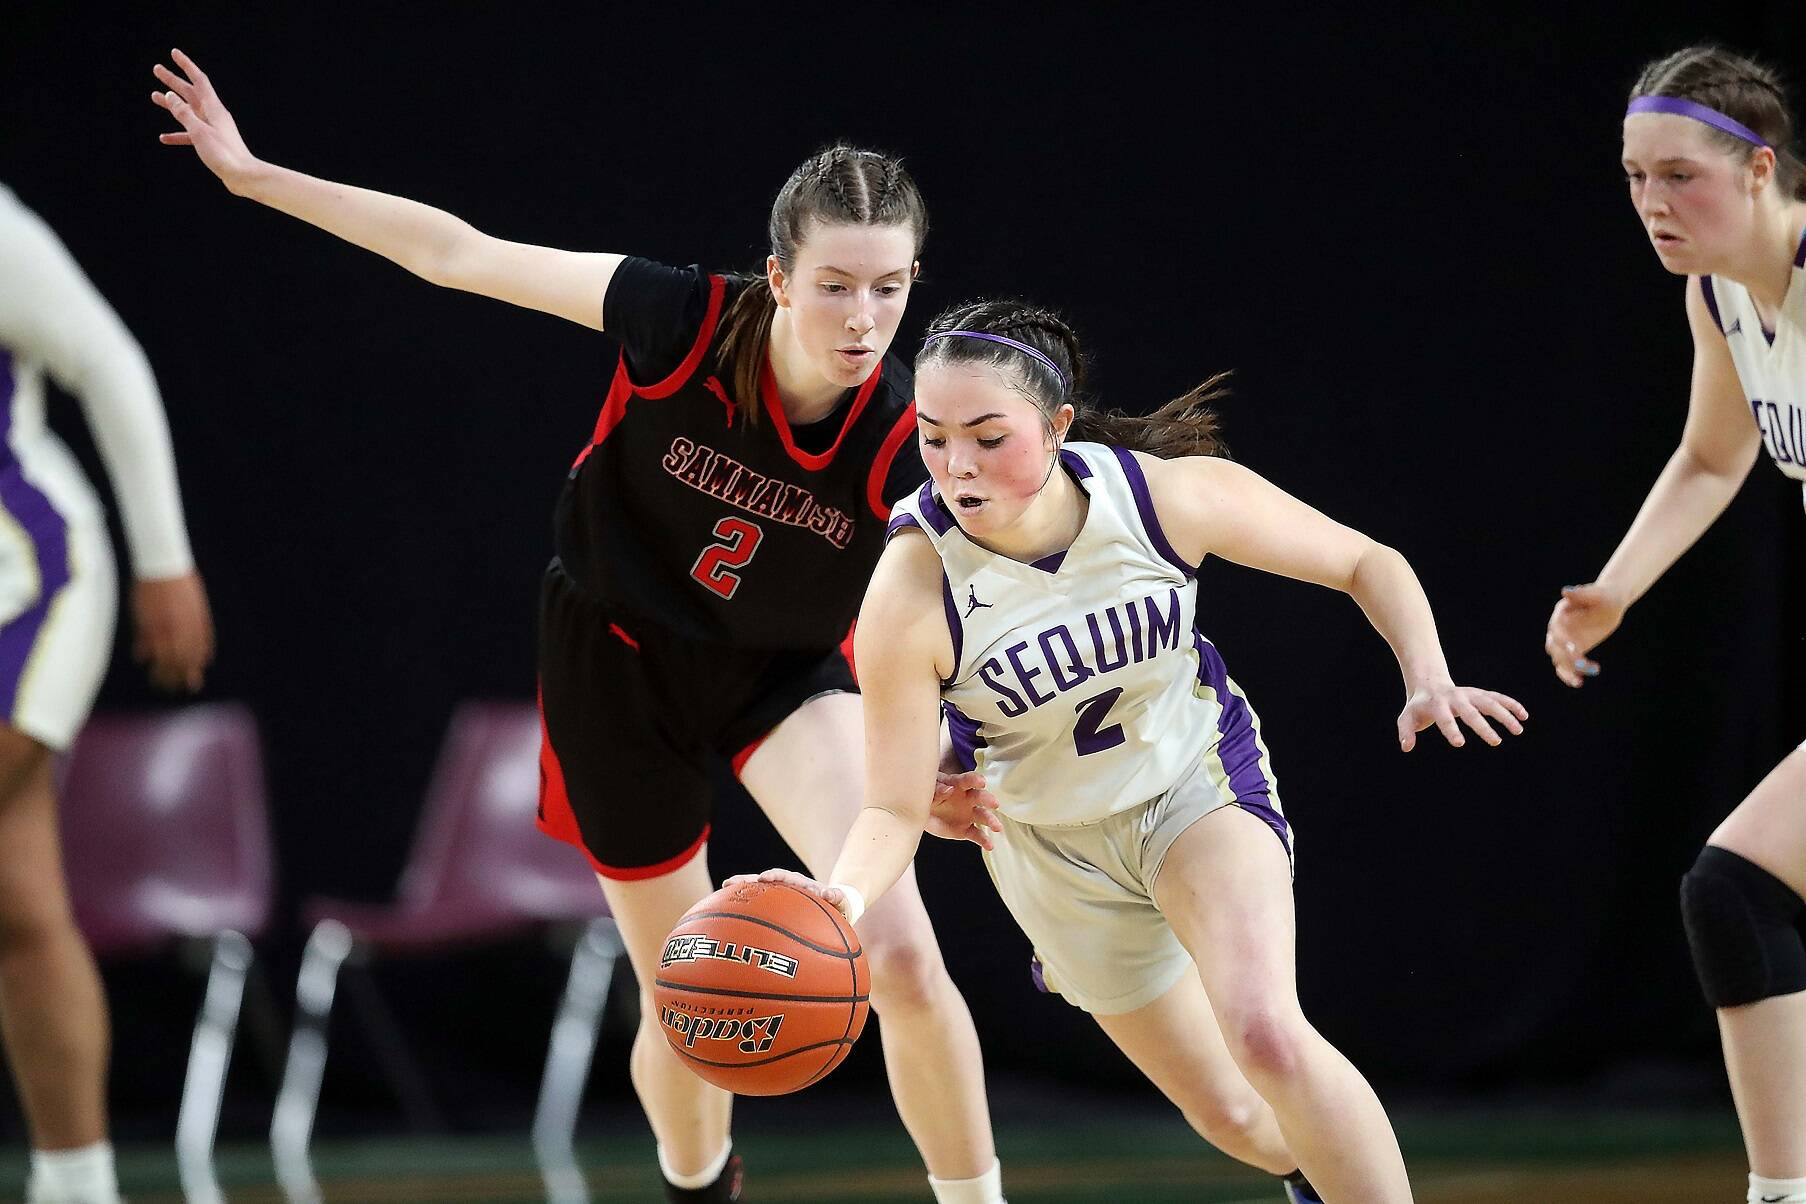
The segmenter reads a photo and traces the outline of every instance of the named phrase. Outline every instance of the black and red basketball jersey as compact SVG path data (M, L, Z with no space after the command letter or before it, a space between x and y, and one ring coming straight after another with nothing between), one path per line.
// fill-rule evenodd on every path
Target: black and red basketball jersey
M635 380L626 341L589 446L578 457L559 503L556 527L557 554L573 579L613 611L696 639L744 648L832 651L846 636L883 545L889 500L925 478L916 446L912 378L906 365L888 354L861 388L850 391L827 419L811 425L805 451L786 419L767 363L756 400L736 399L716 360L721 316L747 281L692 271L702 316L682 360L658 380ZM620 271L677 271L630 258ZM747 422L747 404L759 406L758 423ZM610 291L632 283L618 271Z

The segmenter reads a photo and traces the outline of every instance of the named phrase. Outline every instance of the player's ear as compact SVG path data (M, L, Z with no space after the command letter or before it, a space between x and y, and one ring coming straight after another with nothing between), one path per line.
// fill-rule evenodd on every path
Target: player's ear
M1776 158L1774 150L1764 147L1758 147L1752 154L1748 163L1748 169L1752 195L1760 192L1763 187L1774 180L1776 173Z
M921 265L919 260L912 262L911 273L911 280L914 281L919 279L921 272Z
M779 308L787 308L791 305L787 292L787 278L776 255L769 255L766 264L767 281L776 304Z
M1050 424L1054 437L1056 447L1065 440L1076 417L1076 411L1072 403L1062 403L1054 415Z

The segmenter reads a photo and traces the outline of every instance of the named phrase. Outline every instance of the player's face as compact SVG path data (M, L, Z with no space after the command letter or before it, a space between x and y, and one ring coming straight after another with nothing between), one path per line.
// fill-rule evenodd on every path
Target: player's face
M839 387L856 387L868 379L892 342L905 310L915 271L915 232L907 225L878 226L817 223L798 248L793 270L784 275L779 302L791 311L790 331L802 359Z
M1643 113L1625 118L1622 161L1634 207L1664 267L1676 274L1707 274L1719 269L1738 252L1752 229L1754 215L1747 168L1710 139L1703 124L1675 114Z
M937 362L925 366L916 379L918 431L922 456L937 489L967 534L980 538L1001 532L1017 521L1040 494L1047 481L1057 441L1071 422L1072 408L1064 404L1054 421L1055 439L1041 410L990 364Z

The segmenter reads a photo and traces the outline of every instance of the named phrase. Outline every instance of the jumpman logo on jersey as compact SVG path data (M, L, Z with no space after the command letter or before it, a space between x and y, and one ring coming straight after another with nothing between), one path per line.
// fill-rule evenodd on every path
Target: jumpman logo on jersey
M724 387L717 377L710 375L704 381L705 386L724 406L726 410L726 426L731 428L737 409L737 405L727 394Z
M1741 318L1739 317L1734 319L1731 325L1725 331L1725 337L1741 332Z
M976 598L975 587L969 583L969 596L965 618L970 618L975 611L980 608L991 608L992 604L983 603Z

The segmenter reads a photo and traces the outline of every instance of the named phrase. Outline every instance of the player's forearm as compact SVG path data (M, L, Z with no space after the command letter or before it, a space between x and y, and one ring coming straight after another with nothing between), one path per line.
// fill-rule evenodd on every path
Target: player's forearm
M1693 545L1727 507L1747 475L1749 463L1737 472L1713 471L1682 447L1670 458L1617 549L1599 575L1598 583L1613 591L1627 606L1636 601Z
M414 274L436 284L456 285L447 275L461 245L480 235L466 222L445 211L401 197L309 176L277 165L260 162L230 184L232 191L313 225L351 243L389 259Z
M86 379L71 388L79 397L118 501L136 578L163 579L192 572L193 562L184 521L168 425L151 370L136 342L120 326L109 338L93 343Z
M858 891L868 907L897 882L912 862L924 830L925 813L920 819L899 809L868 805L856 817L829 879L830 884L844 884Z
M1378 633L1385 639L1397 658L1408 694L1421 686L1451 681L1429 600L1408 561L1396 550L1375 542L1362 555L1353 574L1348 591Z

